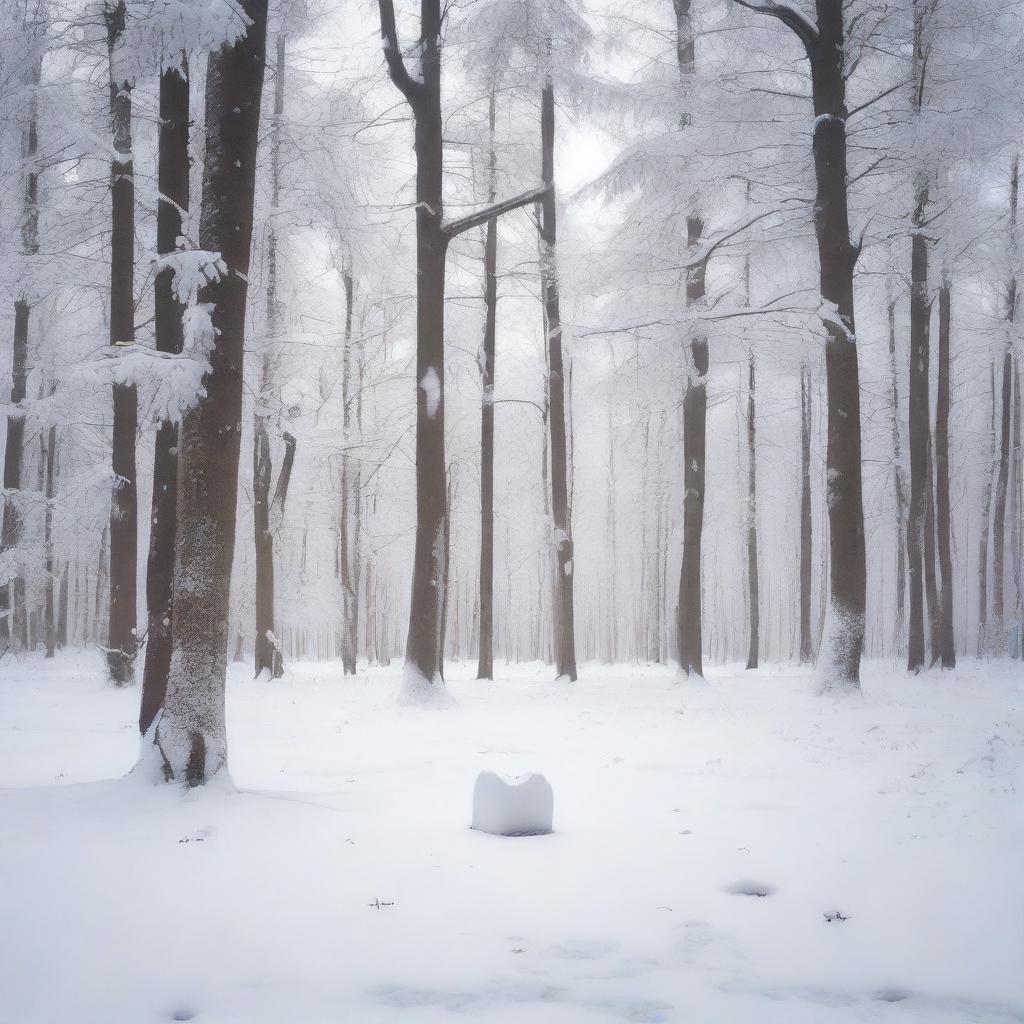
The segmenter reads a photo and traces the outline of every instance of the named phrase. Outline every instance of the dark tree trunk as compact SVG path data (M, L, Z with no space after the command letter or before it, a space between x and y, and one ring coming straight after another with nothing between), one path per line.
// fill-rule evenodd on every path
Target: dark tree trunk
M925 594L925 562L928 539L926 527L930 437L929 392L930 341L929 336L930 303L928 293L928 242L923 233L924 212L928 201L928 190L920 186L916 192L912 234L912 264L910 308L909 411L910 495L908 529L908 569L910 593L908 655L908 671L921 672L925 664L924 606Z
M709 365L709 354L706 330L698 317L705 300L706 265L703 260L688 268L686 278L686 309L699 314L691 317L685 357L686 383L683 398L683 460L684 464L683 547L677 610L677 651L680 670L687 676L703 677L701 564L704 511L706 437L706 384ZM679 75L684 84L695 71L695 40L691 17L691 0L673 0L676 22L676 52ZM691 255L695 255L700 245L704 227L702 216L692 211L687 218L687 246ZM691 122L690 113L683 111L680 125L684 130Z
M936 560L937 554L937 539L935 517L933 444L929 425L927 452L927 470L925 500L924 551L925 584L930 654L928 663L929 669L939 661L941 652L942 623Z
M58 596L57 635L56 644L59 649L67 647L68 643L69 577L70 562L66 560L63 566Z
M25 426L24 413L18 410L7 415L7 423L3 484L7 496L4 501L2 532L0 536L0 551L6 552L15 548L21 536L21 514L13 495L21 489L21 475ZM16 651L25 650L27 646L24 579L18 573L9 584L0 587L0 648L6 648L8 644ZM15 407L24 402L26 396L29 305L24 299L15 303L15 320L11 398L11 405Z
M759 644L759 598L756 469L755 373L754 357L752 352L749 357L749 376L747 414L748 464L747 525L748 592L750 628L747 669L758 668Z
M990 401L989 448L988 471L986 475L982 498L982 519L979 543L978 581L979 589L979 628L977 652L979 657L989 651L988 601L989 594L988 577L988 565L993 482L997 469L995 431L996 404L995 387L995 368L993 362L990 366Z
M936 516L939 564L941 576L941 664L943 669L952 669L956 665L953 590L954 585L951 546L949 443L950 389L951 284L948 277L944 276L939 296L938 385L935 434Z
M490 216L528 205L539 197L537 190L445 225L443 218L443 171L440 38L442 23L441 0L421 0L420 36L417 46L420 76L413 78L406 69L398 40L393 0L378 0L384 56L392 82L403 93L414 115L414 150L416 158L417 318L416 534L403 700L419 703L443 700L444 613L447 584L447 517L444 412L444 304L445 258L449 238L485 222Z
M487 222L484 255L484 282L485 326L481 357L482 393L481 416L481 537L479 577L479 650L477 679L493 679L493 637L494 517L493 494L494 462L494 420L497 284L496 274L497 252L497 218L493 217ZM496 86L492 83L489 102L489 177L488 200L492 204L496 198L496 154L495 150Z
M557 604L554 639L555 669L557 677L575 681L577 677L574 613L574 560L569 492L566 395L567 383L563 353L556 243L557 236L555 191L552 187L541 203L542 285L548 358L547 397L550 438L551 505L555 550L555 600ZM541 100L542 180L547 184L554 182L554 89L550 76L544 83Z
M255 564L255 618L254 671L256 677L266 670L273 679L283 676L283 655L281 643L275 632L274 552L271 510L272 458L266 407L270 400L274 363L273 347L279 343L280 317L277 295L277 233L276 226L280 197L281 126L284 110L286 37L279 33L276 43L276 67L272 130L270 220L267 235L267 315L268 337L262 358L261 379L254 418L253 485ZM289 474L294 450L294 440L286 448ZM285 473L283 465L278 486Z
M135 385L113 384L112 470L114 478L111 500L110 525L110 602L107 659L109 677L117 687L134 683L134 662L137 646L136 621L137 585L137 514L136 467L137 398ZM114 346L134 344L134 188L131 122L132 112L131 83L118 72L126 12L124 0L115 5L105 7L109 64L110 111L115 155L111 165L112 230L110 256L110 344Z
M894 649L898 651L906 614L905 606L907 557L906 526L908 513L905 476L903 468L900 428L900 408L896 352L895 299L890 299L888 304L889 356L891 387L891 426L893 457L893 470L896 511L896 523L897 545L895 573L895 598Z
M55 493L55 471L57 436L56 426L50 425L43 450L45 469L44 555L45 559L44 623L45 658L54 658L57 645L57 633L55 587L55 569L53 547L53 508Z
M12 352L12 381L10 401L15 410L8 414L4 461L3 486L7 494L0 508L0 554L14 549L20 540L22 523L15 493L20 490L25 427L24 410L16 408L25 401L28 367L28 332L31 306L27 295L15 301L14 330ZM26 257L35 257L39 249L38 171L35 162L38 151L37 91L41 81L41 57L31 63L28 79L30 90L29 118L24 133L23 149L26 171L21 231L23 252ZM10 645L17 653L28 648L28 640L24 577L16 573L12 581L0 581L0 654Z
M354 675L357 668L360 577L359 554L358 550L360 525L359 503L360 499L360 474L356 472L354 482L349 448L352 443L352 324L354 289L354 279L350 268L346 268L343 277L346 304L342 380L342 392L344 443L342 454L341 479L342 499L340 517L339 573L343 604L342 649L343 673Z
M989 653L1003 654L1005 649L1004 590L1005 556L1005 517L1010 465L1010 440L1012 385L1014 373L1013 347L1008 343L1003 358L1001 388L1000 437L992 526L992 620L988 645ZM1010 251L1016 256L1016 229L1019 182L1019 158L1015 156L1012 163L1010 185ZM1018 281L1013 271L1007 285L1006 319L1011 326L1016 322Z
M171 664L164 706L155 735L166 778L194 785L205 783L226 765L224 694L228 644L230 584L235 534L242 403L245 316L253 219L257 143L266 51L267 0L244 0L242 6L250 22L245 35L231 46L224 46L209 55L206 83L206 147L199 242L203 250L220 252L228 270L219 280L202 289L201 300L212 304L212 325L216 331L204 398L186 413L181 426L178 507L178 555L174 573Z
M992 653L1002 655L1005 650L1004 588L1005 561L1005 527L1010 455L1010 436L1013 366L1012 351L1008 346L1003 359L1001 391L1000 434L998 469L995 492L993 516L992 561L992 621L990 639L990 649Z
M167 685L171 651L172 591L175 560L178 457L178 426L165 421L157 427L154 457L151 526L147 567L147 639L139 723L140 730L144 735L162 706ZM188 69L183 53L181 68L165 68L160 77L158 163L158 191L163 198L157 207L157 251L160 256L173 253L182 230L182 213L190 204L189 123L190 110ZM155 277L155 341L158 352L181 353L183 345L182 306L174 296L173 268L162 267Z
M827 336L825 352L828 407L826 467L828 486L829 543L830 563L829 626L818 654L819 681L822 688L859 688L859 669L865 632L866 562L862 485L859 376L853 300L853 274L859 251L850 241L848 213L844 17L843 0L816 0L817 31L805 38L811 62L815 122L813 148L817 186L815 226L819 252L821 293Z
M800 661L805 664L813 661L814 655L811 636L811 612L813 528L810 477L811 449L811 398L809 373L805 365L801 365L801 514L800 543Z

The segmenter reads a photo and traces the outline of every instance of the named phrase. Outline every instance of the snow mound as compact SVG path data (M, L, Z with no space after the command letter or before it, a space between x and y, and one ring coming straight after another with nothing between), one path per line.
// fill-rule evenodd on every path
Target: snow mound
M507 836L545 835L552 831L553 813L553 789L543 775L531 773L512 778L502 777L492 771L480 772L475 783L473 801L473 829L492 834Z

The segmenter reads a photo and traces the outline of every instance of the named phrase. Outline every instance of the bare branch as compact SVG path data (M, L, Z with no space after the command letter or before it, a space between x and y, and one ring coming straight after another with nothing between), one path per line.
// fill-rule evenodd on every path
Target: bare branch
M755 3L748 0L732 0L738 5L754 12L764 14L775 18L783 23L797 35L803 44L808 56L812 56L819 39L817 28L803 15L789 6L766 0L761 3Z
M422 87L410 75L405 65L399 46L393 0L378 0L381 28L382 46L390 77L393 83L412 105L418 97Z
M442 232L449 240L500 215L535 203L544 197L552 187L549 182L513 198L488 205L463 217L452 220L442 225Z

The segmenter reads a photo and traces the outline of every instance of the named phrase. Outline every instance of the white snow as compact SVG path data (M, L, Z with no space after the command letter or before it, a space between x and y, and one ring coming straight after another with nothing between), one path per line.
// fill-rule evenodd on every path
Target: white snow
M435 368L431 366L425 372L420 382L420 387L425 392L426 410L428 418L433 419L436 415L440 406L441 398L441 389L439 376Z
M99 655L66 655L52 661L0 662L0 947L0 1019L5 1023L155 1024L191 1014L198 1024L455 1024L610 1024L614 1022L1010 1024L1024 1016L1024 875L1020 868L1024 837L1024 681L1007 665L911 678L889 666L867 665L861 700L815 697L810 673L781 668L748 673L709 669L707 687L679 687L665 668L583 666L575 688L551 685L549 666L498 667L496 683L474 682L475 665L449 664L446 674L458 705L441 715L395 706L399 667L343 679L339 664L291 664L277 683L251 682L248 664L232 666L227 693L230 767L233 783L190 793L125 775L137 758L138 691L108 688ZM468 794L479 771L542 772L559 794L558 831L539 840L499 840L470 829Z
M526 836L547 834L552 831L553 815L553 789L543 774L528 773L514 778L502 776L490 770L479 773L474 787L472 829L501 836Z

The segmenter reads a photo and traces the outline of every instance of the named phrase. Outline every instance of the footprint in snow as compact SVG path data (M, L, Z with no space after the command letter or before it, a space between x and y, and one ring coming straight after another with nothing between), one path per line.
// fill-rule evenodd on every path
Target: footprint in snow
M175 1010L169 1015L172 1021L178 1021L182 1022L191 1021L196 1018L196 1014L193 1010L183 1007Z
M903 1001L909 998L911 994L907 990L897 986L890 986L878 991L875 995L876 999L887 1002L892 1003Z
M748 879L741 879L725 887L724 891L731 894L750 896L763 898L772 895L777 891L775 886L767 883Z

